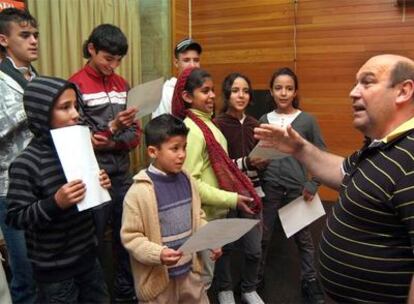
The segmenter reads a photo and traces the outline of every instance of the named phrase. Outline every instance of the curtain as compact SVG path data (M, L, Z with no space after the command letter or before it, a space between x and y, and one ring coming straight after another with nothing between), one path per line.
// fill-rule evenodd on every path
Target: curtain
M32 15L38 20L40 36L39 41L40 48L39 59L33 64L40 74L59 77L67 79L87 62L82 57L82 43L87 39L93 28L102 23L110 23L119 27L127 37L129 46L128 53L123 59L116 72L125 78L132 87L141 83L141 44L140 21L139 0L28 0L28 8ZM131 153L132 169L135 173L145 160L142 149L136 149Z

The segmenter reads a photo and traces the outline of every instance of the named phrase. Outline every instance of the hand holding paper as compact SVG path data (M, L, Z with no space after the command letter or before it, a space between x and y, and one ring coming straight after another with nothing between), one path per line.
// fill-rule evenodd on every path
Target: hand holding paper
M219 248L227 244L235 241L241 237L259 223L259 220L249 219L232 218L230 219L222 219L214 220L202 227L187 240L178 250L183 252L185 254L201 251L206 249Z
M310 202L305 201L302 196L297 198L278 210L280 220L285 233L288 238L308 225L317 219L325 214L325 212L318 194L316 194Z
M100 171L93 151L89 129L85 126L72 126L51 130L53 140L68 183L64 187L69 184L69 189L65 189L64 193L59 193L64 195L64 207L67 203L76 204L79 211L94 207L105 202L107 202L111 199L107 190L102 187L100 183Z

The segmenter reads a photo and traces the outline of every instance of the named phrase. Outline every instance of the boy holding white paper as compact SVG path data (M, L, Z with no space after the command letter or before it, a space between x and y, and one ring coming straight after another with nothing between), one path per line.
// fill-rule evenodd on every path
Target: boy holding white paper
M102 303L108 302L108 294L101 267L97 259L96 250L96 239L92 214L90 210L78 212L76 205L83 200L87 190L81 179L68 182L65 176L51 136L50 130L78 124L79 114L77 110L80 96L75 85L59 78L45 77L36 77L26 88L23 98L24 106L28 119L30 130L35 136L25 150L15 159L10 168L10 184L7 196L8 210L6 222L15 228L25 230L29 258L32 263L34 276L37 286L37 299L39 303L75 302ZM100 172L100 185L105 188L110 188L112 184L104 170Z
M82 95L82 106L83 112L82 118L90 128L93 147L100 167L106 170L112 182L111 194L112 202L103 207L94 209L94 217L100 252L101 262L108 261L107 265L115 261L114 282L107 285L113 285L113 302L118 303L136 303L136 297L133 291L133 282L127 253L120 243L120 229L124 195L132 183L131 175L129 171L130 165L129 152L137 147L140 140L141 130L138 123L135 119L137 109L133 107L127 107L127 93L129 86L126 80L115 72L128 50L128 41L121 29L111 24L101 24L94 28L83 46L83 55L88 61L83 68L71 76L69 80L77 85ZM105 232L108 226L111 228L114 259L106 252L104 241ZM105 268L106 275L111 276L112 270Z
M135 289L140 303L209 303L204 286L200 276L202 268L201 259L194 254L185 255L177 249L201 226L205 223L205 215L201 208L200 198L193 179L186 173L181 170L186 156L187 135L189 130L181 120L169 114L163 114L150 121L145 128L145 137L148 155L152 158L153 162L148 168L141 171L133 178L134 181L125 198L122 222L121 235L122 242L130 254L132 270L135 281ZM217 259L221 254L221 250L212 250L212 259Z

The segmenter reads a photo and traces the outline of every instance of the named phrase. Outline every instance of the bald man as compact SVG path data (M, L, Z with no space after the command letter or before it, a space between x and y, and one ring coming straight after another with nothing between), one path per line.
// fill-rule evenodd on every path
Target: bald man
M370 302L383 303L414 303L412 276L414 272L414 73L414 62L406 57L394 55L380 55L371 58L361 67L356 76L356 83L350 94L352 105L354 127L364 134L367 139L363 147L350 156L345 158L320 150L304 139L290 126L285 130L269 125L262 125L255 130L256 137L264 141L266 145L291 154L306 166L306 168L324 184L339 191L339 199L327 220L320 242L320 276L326 292L334 301L364 303Z

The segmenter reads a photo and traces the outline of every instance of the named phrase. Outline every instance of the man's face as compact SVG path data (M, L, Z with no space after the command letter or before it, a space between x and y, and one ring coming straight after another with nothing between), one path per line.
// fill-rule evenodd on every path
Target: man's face
M39 33L37 29L32 26L27 22L10 22L9 27L9 31L8 35L4 34L0 34L0 44L6 48L7 56L10 56L18 67L29 66L31 62L37 60L38 56L38 41Z
M353 117L353 124L355 128L359 130L365 135L372 139L380 139L384 137L391 131L390 127L392 123L392 119L396 109L395 102L397 95L397 89L391 86L390 73L395 63L390 61L387 57L378 56L372 58L365 63L357 73L357 82L350 93L352 101Z
M113 55L110 53L103 50L96 51L92 43L88 47L89 52L91 56L88 64L96 71L100 74L106 76L113 74L115 70L120 64L123 56L117 55Z
M193 67L199 68L200 66L200 56L198 52L194 50L188 50L186 51L178 54L178 58L175 59L175 65L178 71L178 75L180 75L186 68Z

